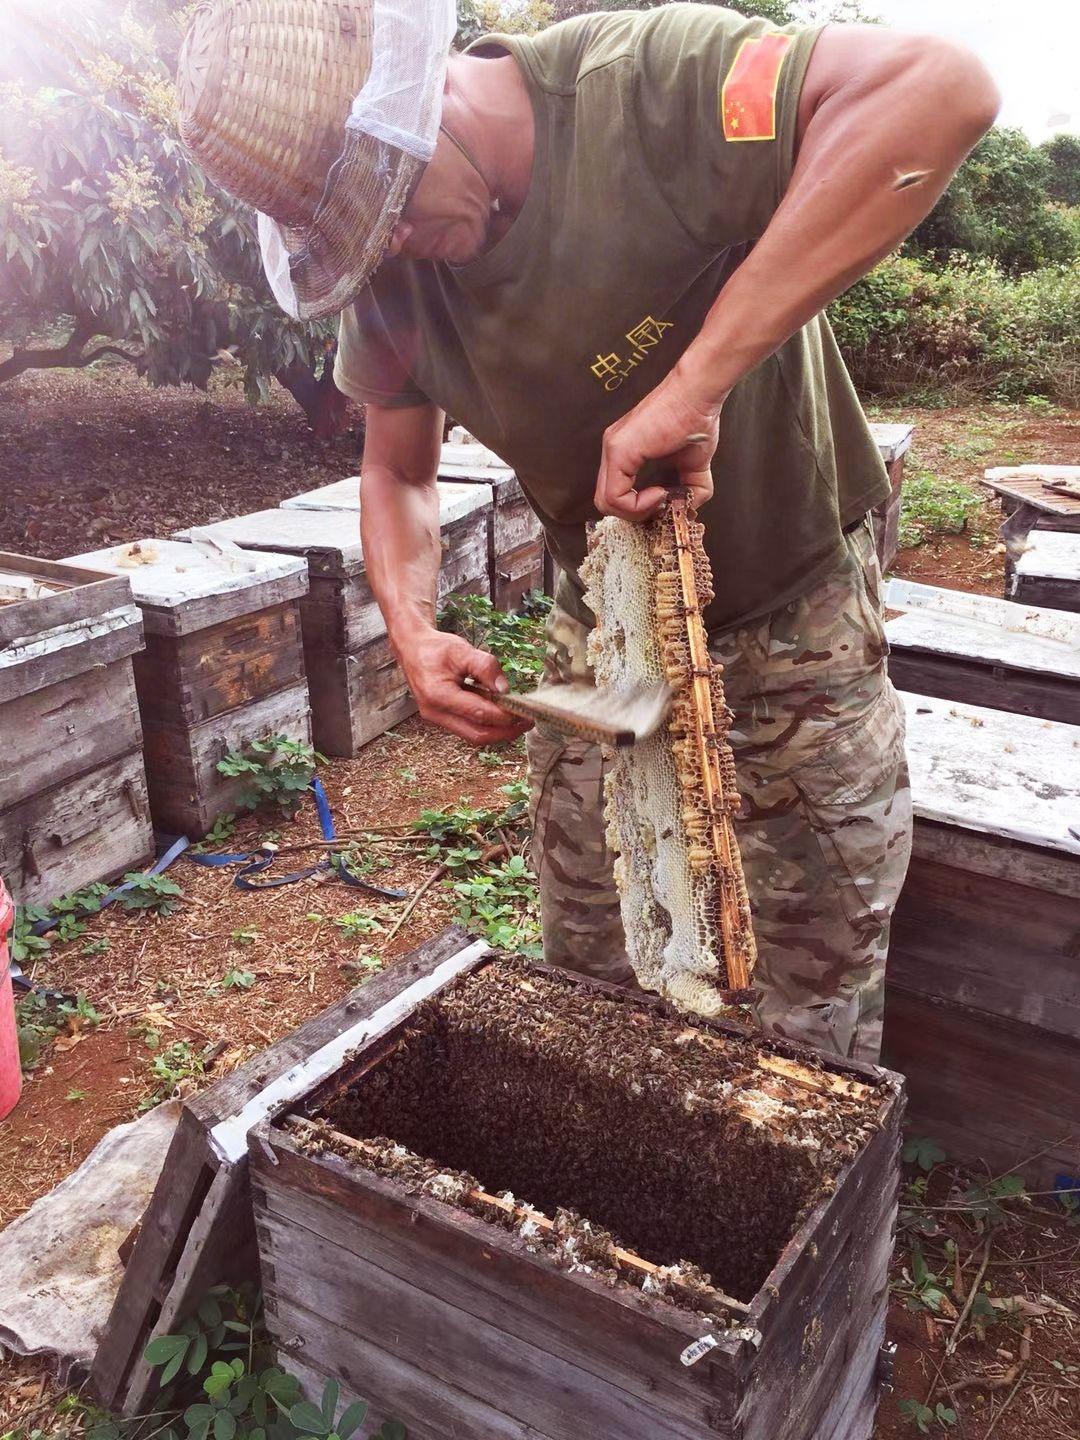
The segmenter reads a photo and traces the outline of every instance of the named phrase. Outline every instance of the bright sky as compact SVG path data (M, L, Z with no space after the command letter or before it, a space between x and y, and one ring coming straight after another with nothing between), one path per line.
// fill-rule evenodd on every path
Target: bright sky
M1036 144L1060 129L1080 133L1080 0L864 0L865 9L895 27L924 30L966 43L980 55L994 75L1004 98L1000 124L1023 128Z

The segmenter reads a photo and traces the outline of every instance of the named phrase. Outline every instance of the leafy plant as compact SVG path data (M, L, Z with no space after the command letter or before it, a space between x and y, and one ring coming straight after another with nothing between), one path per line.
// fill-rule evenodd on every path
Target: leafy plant
M275 805L282 813L290 814L296 810L314 775L318 763L325 763L325 758L309 745L281 735L274 735L250 743L242 752L231 751L216 766L221 774L241 781L237 803L244 809L253 810L265 805Z
M360 939L366 936L383 931L384 927L376 917L363 912L353 912L338 917L334 922L335 926L340 929L347 939Z
M150 1064L151 1075L156 1082L150 1094L142 1099L139 1105L140 1111L145 1111L172 1097L183 1082L199 1078L206 1072L203 1054L195 1049L189 1041L181 1040L172 1043L156 1054Z
M238 369L250 399L266 398L275 374L315 420L331 391L323 364L332 326L294 324L276 306L262 272L251 211L211 183L179 140L173 74L189 7L166 7L153 0L132 0L121 12L76 5L60 25L41 25L36 0L11 0L6 15L0 142L0 323L15 352L0 364L0 384L34 367L86 366L100 359L132 363L155 384L191 383L205 389L213 368L225 357Z
M33 1070L48 1043L64 1029L74 1030L94 1027L100 1023L101 1016L83 993L78 994L74 1002L67 1000L56 1001L40 991L31 989L16 1004L16 1023L21 1065L26 1070Z
M256 979L254 972L242 968L230 967L225 973L221 982L222 989L230 989L249 990L254 986Z
M948 1298L940 1277L929 1269L920 1244L916 1242L911 1247L911 1266L902 1270L902 1282L897 1282L893 1287L906 1299L908 1310L926 1309L936 1313L941 1309L942 1302Z
M514 951L535 958L543 956L540 941L539 894L535 877L521 856L513 856L503 864L465 879L447 882L458 898L458 920L471 932L481 936L496 948Z
M84 956L90 957L100 955L110 951L111 943L107 937L102 936L90 939L81 947L79 953Z
M944 1429L954 1426L957 1420L956 1411L940 1402L932 1409L918 1400L908 1398L898 1401L899 1413L922 1434L930 1434L930 1426L935 1422Z
M191 854L203 854L208 852L232 839L236 827L235 823L236 817L232 814L224 814L217 817L212 826L200 842L191 847Z
M1022 1177L1016 1174L1003 1176L984 1182L977 1182L966 1191L963 1197L971 1212L978 1219L986 1220L991 1226L1009 1220L1009 1215L1003 1206L1003 1202L1020 1199L1027 1199L1026 1186Z
M125 875L124 881L132 887L119 896L119 902L125 910L147 910L164 917L175 912L184 893L180 885L167 874L149 875L132 872Z
M946 1159L946 1153L935 1140L929 1137L912 1137L906 1141L902 1153L904 1163L917 1165L921 1170L928 1173Z
M450 594L446 599L438 617L440 628L462 635L474 647L486 650L499 661L513 689L529 689L535 685L543 668L545 647L543 615L552 603L542 596L543 612L538 614L539 605L535 603L528 614L506 612L498 609L484 596Z
M174 1333L153 1338L144 1349L145 1362L159 1370L163 1404L160 1413L167 1421L165 1440L260 1440L305 1440L352 1440L367 1418L368 1402L354 1399L338 1414L341 1397L339 1382L328 1380L317 1403L302 1398L298 1379L276 1364L261 1318L261 1302L247 1290L233 1291L221 1286L210 1291L193 1315ZM369 1440L407 1440L405 1426L389 1420ZM86 1440L121 1440L119 1426L110 1420L111 1433L89 1436ZM151 1440L141 1435L130 1440Z
M67 1092L64 1099L69 1102L80 1102L86 1099L90 1093L86 1090L75 1087L71 1087Z
M231 935L231 942L238 947L245 947L254 943L260 934L255 926L248 926L234 929Z
M919 545L929 538L944 534L960 534L968 527L969 518L983 506L983 499L962 481L936 476L925 470L915 468L905 478L902 494L898 542L901 548Z

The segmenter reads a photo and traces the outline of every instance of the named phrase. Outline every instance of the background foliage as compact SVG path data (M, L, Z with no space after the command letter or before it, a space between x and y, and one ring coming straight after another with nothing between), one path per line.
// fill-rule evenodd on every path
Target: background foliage
M178 141L172 76L191 5L174 10L153 0L137 0L111 15L80 8L65 11L66 26L45 25L33 0L9 0L4 37L12 41L0 64L0 329L15 353L0 365L0 384L33 367L84 366L107 352L130 359L154 384L189 382L204 388L215 363L242 367L250 397L262 397L272 375L278 376L313 414L324 351L333 328L295 325L274 304L261 272L250 213L209 182Z
M0 61L0 334L15 350L0 366L0 385L31 366L82 366L105 354L123 355L154 383L206 384L215 365L237 369L252 399L263 396L273 375L289 388L321 432L330 434L343 413L325 360L335 327L294 325L275 306L261 273L250 213L211 184L178 143L172 83L179 43L194 5L158 0L107 0L66 12L70 26L43 24L37 0L8 0L9 51ZM1080 403L1080 277L1080 137L1062 134L1037 147L1020 131L994 128L977 146L938 205L901 249L832 306L830 315L858 385L869 393L990 391L1008 397L1038 393L1065 403ZM528 34L569 15L618 8L651 9L662 0L459 0L460 44L492 29ZM777 20L871 19L856 0L731 0L733 8Z

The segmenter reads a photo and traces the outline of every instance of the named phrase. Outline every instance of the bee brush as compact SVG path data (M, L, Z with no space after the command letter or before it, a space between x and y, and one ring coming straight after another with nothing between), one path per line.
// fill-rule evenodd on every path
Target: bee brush
M583 739L613 748L625 748L636 744L654 734L668 718L673 698L672 687L661 679L613 689L597 687L588 683L546 684L529 693L497 692L472 681L467 687L514 715L547 725L565 736Z

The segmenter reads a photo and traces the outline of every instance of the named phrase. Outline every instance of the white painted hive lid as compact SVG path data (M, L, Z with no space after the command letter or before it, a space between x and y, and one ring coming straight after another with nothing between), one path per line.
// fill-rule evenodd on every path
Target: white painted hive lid
M902 694L907 717L907 746L915 816L1080 856L1080 727L925 696Z
M358 523L343 519L340 513L333 510L286 509L279 508L262 510L199 527L192 527L176 532L175 539L188 540L194 529L231 542L242 548L277 551L284 554L304 555L316 551L337 554L344 566L359 565L363 557Z
M1053 579L1080 581L1080 534L1050 530L1031 530L1026 538L1024 551L1016 565L1016 575Z
M512 477L514 473L512 467L507 466L495 452L476 441L462 442L449 441L442 445L438 472L440 477L477 479L481 480L487 477L500 480Z
M909 424L901 423L869 422L869 428L884 460L888 463L898 458L910 448L914 426Z
M281 509L331 510L360 512L359 477L348 477L288 499L282 502ZM440 525L446 526L492 503L492 492L490 486L448 481L437 481L440 503Z
M885 606L907 612L885 623L886 635L893 650L915 650L1080 680L1080 614L1025 605L1012 601L893 579L885 589Z
M129 544L116 546L71 557L69 562L128 576L135 601L166 609L196 599L243 590L266 581L306 572L306 562L293 556L256 552L243 552L242 564L225 555L207 555L191 544L176 540L145 539Z

